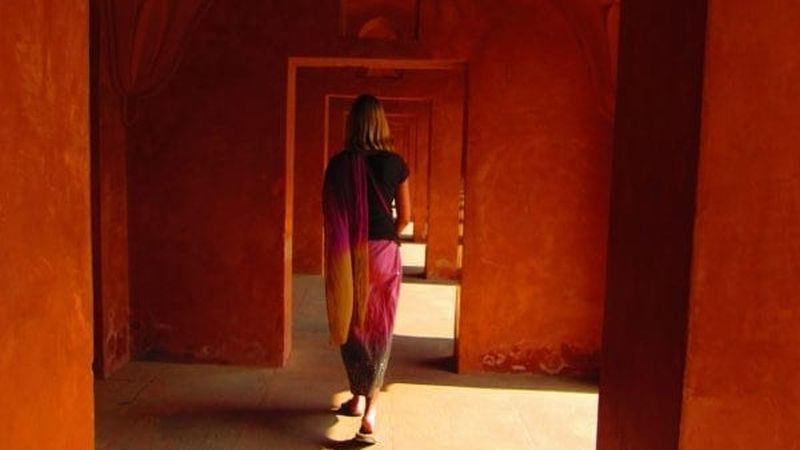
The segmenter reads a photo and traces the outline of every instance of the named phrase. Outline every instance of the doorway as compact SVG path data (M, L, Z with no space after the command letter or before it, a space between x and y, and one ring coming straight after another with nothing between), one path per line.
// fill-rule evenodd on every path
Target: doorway
M449 359L453 358L456 338L457 299L459 290L461 231L463 227L462 164L464 139L465 65L459 62L443 61L303 58L290 58L287 97L287 160L294 170L293 183L293 267L296 274L322 275L323 262L323 237L320 193L325 166L328 159L342 148L346 118L350 105L357 95L367 92L374 94L382 101L394 136L396 150L407 162L411 171L409 180L412 196L412 222L403 233L401 251L404 264L404 284L402 297L439 305L433 309L443 313L427 325L427 331L417 330L420 338L447 339L443 347Z

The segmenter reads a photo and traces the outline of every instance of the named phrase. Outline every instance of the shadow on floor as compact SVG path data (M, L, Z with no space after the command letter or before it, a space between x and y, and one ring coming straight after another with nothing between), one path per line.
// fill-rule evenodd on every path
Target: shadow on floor
M373 444L363 442L355 439L356 438L340 441L328 438L327 438L317 443L327 449L337 450L340 449L361 449L366 448L373 447Z
M403 267L403 271L404 281L406 277L424 278L425 268L424 266L404 265Z
M458 286L460 283L456 280L434 280L425 278L424 267L410 266L404 266L403 271L403 283L406 284L410 283L413 284L426 284L435 285Z
M194 429L207 430L212 426L219 428L226 424L244 428L258 429L260 434L280 436L295 443L303 442L314 445L320 443L320 436L325 436L326 432L338 422L336 416L329 410L317 408L287 408L266 406L262 407L240 407L228 405L198 404L186 402L175 407L149 411L148 415L153 419L157 419L160 428L178 432Z

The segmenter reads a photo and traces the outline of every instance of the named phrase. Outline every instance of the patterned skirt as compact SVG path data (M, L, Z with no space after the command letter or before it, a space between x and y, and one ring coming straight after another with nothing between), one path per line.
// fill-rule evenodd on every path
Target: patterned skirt
M347 342L340 349L350 384L351 392L358 395L369 395L382 387L390 353L392 338L402 276L402 270L398 243L390 240L369 241L369 281L370 285L366 318L363 327L358 327L355 320L351 323Z

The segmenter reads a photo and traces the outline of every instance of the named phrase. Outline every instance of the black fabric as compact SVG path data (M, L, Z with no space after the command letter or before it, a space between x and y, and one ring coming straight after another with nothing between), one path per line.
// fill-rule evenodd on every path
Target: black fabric
M409 177L408 166L401 156L396 153L387 151L370 151L365 153L369 169L378 187L382 192L387 205L391 208L396 197L398 186ZM373 187L374 185L368 180L367 185L369 217L369 240L397 239L393 218L389 215Z

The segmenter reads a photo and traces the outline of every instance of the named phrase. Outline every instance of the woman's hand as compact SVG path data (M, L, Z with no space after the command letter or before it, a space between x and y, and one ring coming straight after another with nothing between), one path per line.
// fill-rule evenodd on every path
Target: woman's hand
M399 236L405 227L410 223L411 215L411 202L408 181L407 179L398 186L396 198L397 216L395 223L395 231L397 236Z

